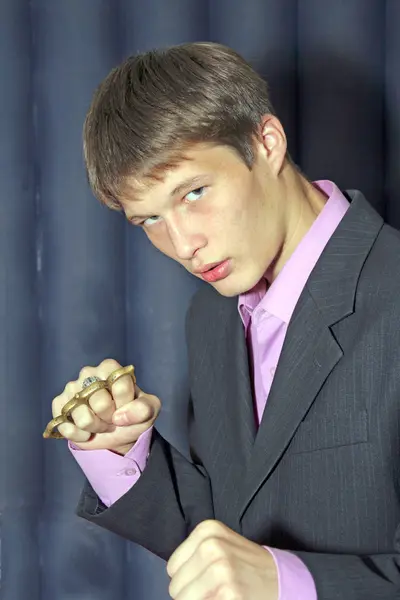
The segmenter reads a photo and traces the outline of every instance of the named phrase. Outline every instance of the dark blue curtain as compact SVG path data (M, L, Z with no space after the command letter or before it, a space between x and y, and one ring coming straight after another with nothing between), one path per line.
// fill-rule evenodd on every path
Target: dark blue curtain
M93 365L107 357L136 365L140 386L162 397L164 408L159 424L162 433L180 449L185 450L184 408L188 393L183 325L187 304L199 284L149 246L142 234L128 227L121 216L109 212L94 200L86 183L81 150L81 128L94 89L111 68L129 54L156 46L206 39L226 43L242 53L270 82L273 102L287 130L292 155L309 177L334 179L341 187L361 189L391 224L400 228L400 1L392 0L145 0L0 0L0 322L0 596L2 600L143 600L168 598L165 565L147 552L78 519L73 513L84 478L62 441L42 441L41 433L50 415L50 402L86 363Z

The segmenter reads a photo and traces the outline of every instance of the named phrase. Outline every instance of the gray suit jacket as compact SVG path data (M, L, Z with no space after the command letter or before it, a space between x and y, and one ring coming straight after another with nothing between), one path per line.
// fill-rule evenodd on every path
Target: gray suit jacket
M182 456L156 432L147 466L137 484L109 510L105 508L87 483L78 507L78 514L140 544L166 560L198 522L214 517L256 543L293 551L304 561L315 579L319 600L368 600L400 598L400 233L387 226L359 192L348 192L352 204L314 268L298 302L289 327L264 415L258 432L255 427L246 346L236 298L226 299L207 286L194 298L186 320L191 383L190 434L192 461Z

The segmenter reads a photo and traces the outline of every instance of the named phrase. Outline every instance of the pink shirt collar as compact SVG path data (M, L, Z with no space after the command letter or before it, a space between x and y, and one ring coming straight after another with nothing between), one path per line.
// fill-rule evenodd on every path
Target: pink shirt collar
M252 313L258 305L266 312L275 316L288 324L303 289L315 265L332 235L349 207L349 203L338 187L333 182L326 180L320 180L313 183L329 197L326 204L281 271L268 290L265 278L261 279L256 286L249 291L239 296L238 301L238 307L243 323L247 327Z

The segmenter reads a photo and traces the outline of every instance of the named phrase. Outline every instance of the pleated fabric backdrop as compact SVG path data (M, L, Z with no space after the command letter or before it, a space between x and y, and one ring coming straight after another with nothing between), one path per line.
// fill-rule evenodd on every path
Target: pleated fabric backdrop
M81 150L82 123L94 89L111 68L129 54L154 47L196 40L211 40L226 43L242 53L270 82L274 104L287 130L292 156L311 178L331 178L344 188L360 188L391 224L400 228L400 2L396 0L112 0L0 0L0 333L0 600L143 600L168 598L165 565L147 552L78 519L73 513L84 478L61 441L42 441L41 433L50 415L50 402L85 364L93 365L108 357L136 365L140 386L162 397L164 408L158 424L164 436L185 451L184 409L188 393L183 325L187 304L199 283L151 248L143 236L94 200L86 183Z

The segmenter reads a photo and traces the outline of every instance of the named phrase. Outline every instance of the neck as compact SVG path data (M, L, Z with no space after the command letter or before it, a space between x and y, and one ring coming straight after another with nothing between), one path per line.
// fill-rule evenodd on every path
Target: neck
M278 253L274 261L271 265L266 275L267 281L271 284L279 274L285 264L289 259L320 213L323 209L327 201L327 196L309 181L292 165L287 165L282 173L285 192L285 204L289 209L286 216L286 226L284 238Z

